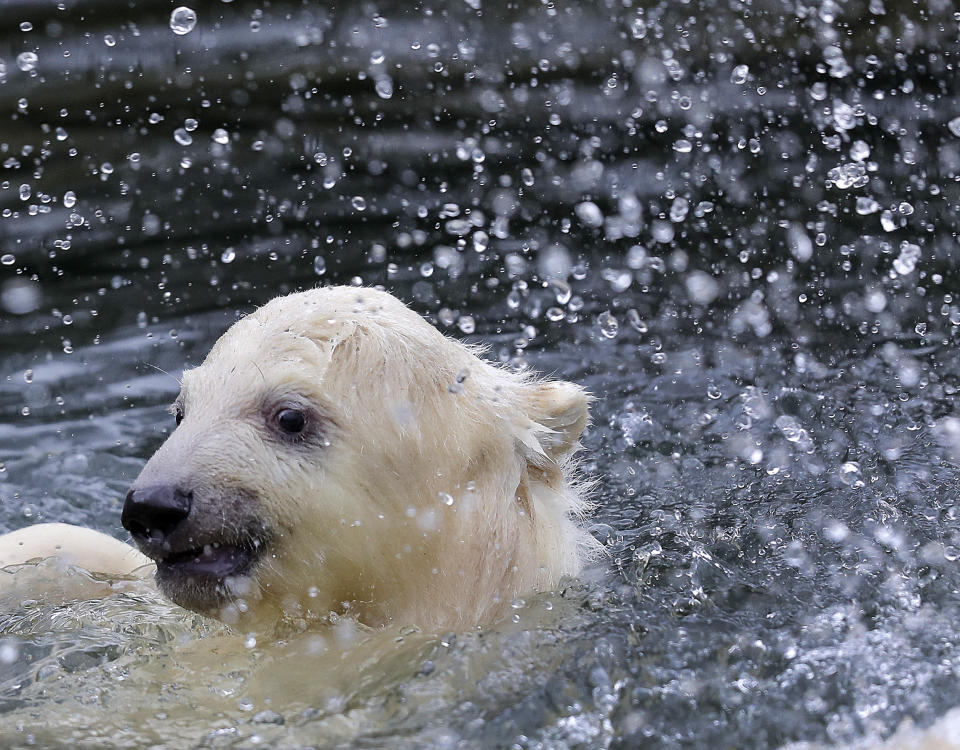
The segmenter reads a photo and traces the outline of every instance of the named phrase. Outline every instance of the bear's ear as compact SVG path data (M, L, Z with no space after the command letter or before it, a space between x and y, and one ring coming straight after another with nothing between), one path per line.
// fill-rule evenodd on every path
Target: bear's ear
M565 381L553 381L531 385L531 407L528 414L541 429L536 429L536 438L542 451L554 461L558 461L571 454L577 449L580 436L589 422L588 408L592 398L583 388Z

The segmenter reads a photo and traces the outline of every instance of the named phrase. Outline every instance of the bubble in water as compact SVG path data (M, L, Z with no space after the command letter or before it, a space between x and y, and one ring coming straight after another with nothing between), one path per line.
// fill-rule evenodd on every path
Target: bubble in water
M193 137L183 128L177 128L174 132L174 138L177 143L183 146L187 146L193 143Z
M366 210L367 204L365 198L361 196L354 196L351 200L351 204L355 210L360 211Z
M171 14L169 25L172 31L178 35L184 35L189 33L195 28L197 21L197 16L194 10L185 6L181 6L174 9Z
M686 139L681 139L676 141L673 145L673 149L679 153L690 153L693 147L690 141Z
M222 252L221 257L221 261L226 264L232 263L236 257L236 250L232 247L228 247Z
M319 276L325 274L326 268L326 264L324 256L319 255L315 256L313 264L314 273Z
M229 141L229 132L222 128L218 128L213 131L211 138L217 143L222 145L226 145Z
M948 122L948 128L953 135L960 138L960 117L956 117Z
M111 35L108 34L104 36L104 43L109 47L114 47L116 44L116 39Z
M72 191L66 191L63 197L63 203L64 207L69 208L73 208L76 203L76 194Z
M533 173L530 169L525 167L521 171L521 180L524 185L529 187L533 185L535 181Z
M16 59L17 65L20 70L26 72L32 71L36 68L38 61L38 57L36 53L28 51L19 54Z
M27 369L29 370L24 371L23 377L25 382L28 384L32 383L34 378L34 371L31 369Z
M0 256L0 264L8 266L14 264L16 259L14 255L9 253Z
M877 201L869 197L858 197L856 200L856 205L855 210L858 215L867 215L872 214L879 210L879 205Z
M742 84L747 81L749 74L749 66L745 64L734 66L731 76L731 82L735 84Z

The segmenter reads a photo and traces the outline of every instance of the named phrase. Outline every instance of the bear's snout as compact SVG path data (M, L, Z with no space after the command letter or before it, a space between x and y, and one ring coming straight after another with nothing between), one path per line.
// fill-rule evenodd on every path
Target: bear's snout
M144 488L131 489L125 499L120 522L132 535L139 544L145 547L162 546L189 515L192 507L193 493L174 485L158 485Z

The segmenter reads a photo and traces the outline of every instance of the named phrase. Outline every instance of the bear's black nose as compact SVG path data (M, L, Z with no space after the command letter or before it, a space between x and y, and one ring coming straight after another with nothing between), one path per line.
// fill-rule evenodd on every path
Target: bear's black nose
M190 513L192 502L192 493L172 485L159 485L131 490L126 497L121 517L121 523L134 537L139 542L161 544Z

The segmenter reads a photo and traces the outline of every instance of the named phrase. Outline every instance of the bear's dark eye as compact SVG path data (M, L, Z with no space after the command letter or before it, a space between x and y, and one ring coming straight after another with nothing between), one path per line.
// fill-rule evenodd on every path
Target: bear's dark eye
M179 426L183 420L184 416L183 410L181 406L177 405L174 411L176 425Z
M276 416L276 423L283 432L293 435L302 432L306 424L306 417L303 412L295 409L281 409Z

